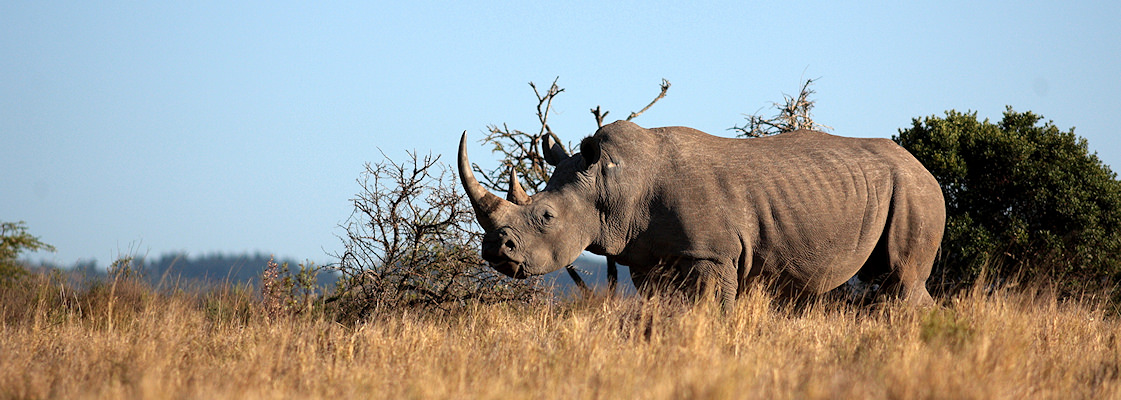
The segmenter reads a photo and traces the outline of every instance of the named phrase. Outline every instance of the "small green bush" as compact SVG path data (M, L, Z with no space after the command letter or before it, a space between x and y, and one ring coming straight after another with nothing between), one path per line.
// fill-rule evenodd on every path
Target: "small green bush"
M0 285L9 285L27 277L29 272L18 262L18 256L25 251L36 251L40 250L55 251L54 247L40 241L38 237L33 236L27 232L26 224L22 221L19 222L0 222Z

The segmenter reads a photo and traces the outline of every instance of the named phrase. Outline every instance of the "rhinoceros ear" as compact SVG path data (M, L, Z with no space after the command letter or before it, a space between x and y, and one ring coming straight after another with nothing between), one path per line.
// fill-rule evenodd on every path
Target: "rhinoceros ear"
M585 163L585 167L595 164L599 161L601 154L601 149L600 140L594 136L590 136L582 140L580 147L582 156Z
M543 154L546 162L554 167L571 156L568 153L551 132L548 132L542 140Z

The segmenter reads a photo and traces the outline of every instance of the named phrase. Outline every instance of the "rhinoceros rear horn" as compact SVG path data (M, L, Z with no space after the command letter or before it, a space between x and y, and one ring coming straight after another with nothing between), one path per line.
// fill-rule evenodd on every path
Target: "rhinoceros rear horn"
M486 230L492 230L495 226L495 221L515 205L491 193L478 182L473 173L467 156L466 143L466 130L461 137L458 158L458 167L462 185L473 206L476 213L476 217L482 227Z
M552 166L556 166L570 156L568 153L550 131L544 137L542 142L543 152L543 156L546 162Z
M507 193L507 200L517 205L526 205L531 203L532 199L525 191L521 185L517 177L515 168L511 165L509 169L509 189Z

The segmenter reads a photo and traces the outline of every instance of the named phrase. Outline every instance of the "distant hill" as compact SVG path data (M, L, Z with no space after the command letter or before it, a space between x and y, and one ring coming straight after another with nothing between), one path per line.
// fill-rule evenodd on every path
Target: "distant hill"
M154 284L179 281L183 282L238 283L251 282L256 285L268 262L274 257L262 253L234 255L217 253L199 256L189 256L184 253L169 253L156 258L146 258L138 261L146 278ZM281 265L287 264L291 271L298 272L298 262L287 259L277 259L274 261ZM320 276L321 284L324 277Z

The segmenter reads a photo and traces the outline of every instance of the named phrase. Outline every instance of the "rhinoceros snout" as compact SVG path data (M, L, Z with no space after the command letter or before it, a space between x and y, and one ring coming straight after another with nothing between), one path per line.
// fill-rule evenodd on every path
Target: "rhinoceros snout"
M513 261L510 253L518 246L511 240L507 239L488 243L484 243L482 250L482 257L487 261L493 264L496 264Z
M492 264L498 264L510 261L510 258L504 252L501 247L497 246L485 246L482 251L482 256L484 260Z
M521 263L510 258L500 247L497 251L484 249L483 254L483 258L496 270L501 273L510 277L522 279L528 276Z
M516 250L518 246L515 240L505 235L501 235L491 240L484 241L482 248L482 258L498 271L508 276L518 278L524 278L527 276L525 271L521 268L522 264L512 253Z

